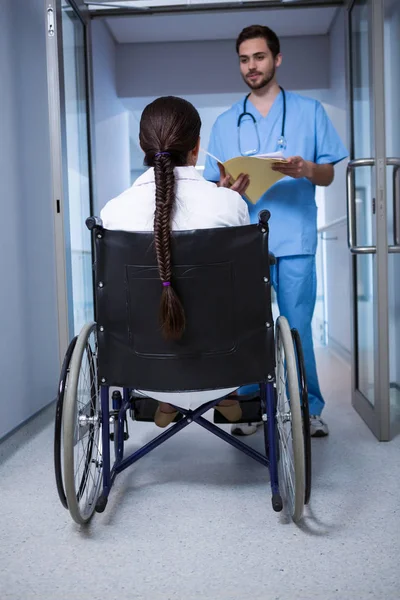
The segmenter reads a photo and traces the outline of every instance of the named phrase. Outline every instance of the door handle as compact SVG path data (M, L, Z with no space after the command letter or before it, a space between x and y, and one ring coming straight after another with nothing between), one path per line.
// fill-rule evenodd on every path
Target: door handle
M393 231L394 245L389 245L388 248L389 253L400 253L400 224L399 226L400 217L400 158L387 158L386 162L387 166L393 166Z
M356 239L356 204L354 190L354 177L355 169L361 167L373 167L375 164L375 159L371 158L367 158L363 159L356 159L349 162L347 168L346 177L347 199L348 231L348 245L351 253L356 254L376 254L376 246L357 246Z

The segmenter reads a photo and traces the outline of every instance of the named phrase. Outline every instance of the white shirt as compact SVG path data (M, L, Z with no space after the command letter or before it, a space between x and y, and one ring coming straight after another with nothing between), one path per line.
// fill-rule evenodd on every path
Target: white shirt
M171 230L185 230L246 225L250 224L250 220L247 205L238 193L227 188L223 188L205 180L193 166L188 167L176 167L174 171L176 183L175 194L175 204L172 215ZM120 195L107 203L100 214L105 229L113 230L138 232L153 231L155 204L155 190L154 169L150 168L134 182L132 186ZM149 391L142 392L157 400L185 408L193 408L211 400L225 396L238 388L231 388L215 391L173 393Z
M227 188L218 187L215 183L206 181L193 166L188 167L176 167L174 171L176 183L176 193L175 206L172 214L171 229L176 230L186 230L246 225L250 224L250 220L247 205L239 194ZM155 204L155 192L154 169L150 168L134 182L132 186L120 195L107 203L100 213L104 228L112 230L131 231L153 231Z

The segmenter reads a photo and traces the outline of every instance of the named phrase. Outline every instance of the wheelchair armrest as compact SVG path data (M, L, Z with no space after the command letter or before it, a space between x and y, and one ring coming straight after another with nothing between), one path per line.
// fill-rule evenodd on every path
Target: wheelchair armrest
M268 222L270 218L271 215L269 211L265 209L261 211L260 211L258 215L259 222L259 226L264 228L267 229L268 229Z
M273 253L269 253L269 264L272 265L276 264L277 261L275 255Z

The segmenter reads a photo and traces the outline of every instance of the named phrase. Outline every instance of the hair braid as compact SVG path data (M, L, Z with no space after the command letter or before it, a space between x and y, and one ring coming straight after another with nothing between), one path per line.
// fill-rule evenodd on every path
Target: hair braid
M160 278L163 285L160 303L160 319L162 331L166 338L179 339L183 334L185 327L185 315L183 307L173 285L171 250L171 220L175 202L175 182L174 167L188 165L188 153L194 150L199 140L201 121L198 113L194 106L182 98L169 96L156 99L144 109L141 117L139 138L141 147L145 153L145 164L150 167L154 167L156 192L155 197L154 232L154 243Z
M154 220L155 248L161 281L169 284L163 287L160 305L160 320L163 333L167 338L178 339L182 336L185 328L185 314L179 298L171 282L172 274L170 225L175 196L175 179L171 157L163 155L156 158L154 162L156 190L156 204Z

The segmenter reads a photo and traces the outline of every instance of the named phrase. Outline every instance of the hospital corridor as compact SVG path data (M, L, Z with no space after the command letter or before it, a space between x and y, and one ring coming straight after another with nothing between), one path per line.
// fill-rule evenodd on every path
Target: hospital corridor
M3 217L0 262L0 600L312 600L396 600L400 599L400 29L400 0L0 0L0 200Z

